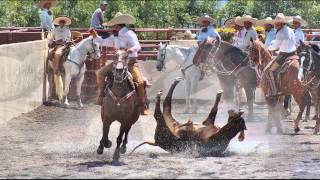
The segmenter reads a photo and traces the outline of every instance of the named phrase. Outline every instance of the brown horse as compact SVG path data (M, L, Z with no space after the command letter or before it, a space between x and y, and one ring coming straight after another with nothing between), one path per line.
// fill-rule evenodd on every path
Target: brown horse
M174 89L179 82L180 81L176 79L172 85L163 103L163 113L161 112L160 103L160 97L162 92L158 93L154 115L157 122L157 125L154 137L155 142L145 142L137 146L132 152L142 145L147 144L154 146L159 146L165 150L173 153L178 152L194 151L202 155L211 156L221 155L226 149L233 138L240 132L239 138L240 142L244 140L244 131L246 128L245 121L241 116L244 112L239 112L229 111L229 117L228 122L223 128L219 128L214 125L216 115L218 111L218 104L221 98L222 92L218 93L213 107L207 119L203 123L203 125L194 123L190 121L184 124L181 124L175 120L171 113L171 106L172 96Z
M282 133L281 124L280 122L283 106L282 106L285 95L293 95L293 96L299 107L299 113L295 121L294 130L296 133L300 131L299 122L302 118L303 113L306 105L307 84L305 84L298 79L299 67L299 57L295 56L292 58L287 60L287 69L280 72L280 84L279 88L282 93L281 95L276 97L268 96L266 95L271 91L270 87L269 82L266 76L263 72L266 67L269 66L272 61L272 57L270 53L264 46L260 41L256 40L252 41L249 50L249 54L252 61L259 69L260 72L262 72L261 81L261 85L264 92L266 96L266 101L268 105L269 112L268 117L269 119L266 132L270 132L272 126L271 121L275 121L277 128L277 133Z
M107 85L105 91L106 91L106 95L103 100L103 104L101 110L101 116L103 124L103 135L98 148L97 153L102 155L104 148L110 148L112 144L108 137L110 125L117 120L121 124L120 131L119 135L117 139L117 146L113 156L112 165L119 165L120 153L124 154L126 151L126 145L128 142L128 135L132 125L139 119L140 113L140 108L135 91L135 88L129 75L127 66L128 58L128 53L124 50L118 50L115 55L116 59L114 60L114 64L112 74L112 78L108 77L112 82ZM123 137L124 133L125 135L124 140ZM121 143L123 145L120 147Z

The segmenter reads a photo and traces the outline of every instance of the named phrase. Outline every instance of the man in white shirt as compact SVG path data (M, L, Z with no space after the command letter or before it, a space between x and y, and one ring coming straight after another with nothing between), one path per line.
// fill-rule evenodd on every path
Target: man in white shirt
M303 43L304 41L304 32L302 31L302 27L303 27L307 26L307 22L300 17L302 16L296 16L289 22L291 22L294 29L296 44L297 49L300 45L300 39Z
M248 15L244 15L238 22L241 26L243 25L245 27L246 31L245 35L243 40L238 47L244 51L247 51L250 45L251 39L254 40L256 40L258 37L257 32L254 30L253 25L256 23L257 19L252 17Z
M91 23L90 27L96 29L103 29L104 13L107 9L108 7L108 3L106 1L102 1L99 8L95 10L96 11L92 14Z
M272 93L271 91L271 96L281 95L281 92L278 92L279 88L278 87L278 83L276 83L275 78L276 75L274 73L277 69L283 65L288 58L295 55L296 53L295 39L294 32L292 29L287 26L288 20L287 16L286 18L282 13L280 13L276 16L275 21L275 27L277 30L276 38L273 43L269 46L269 50L278 54L277 58L275 59L273 63L267 70L269 76L271 80L271 84L270 82Z
M52 31L50 30L54 29L53 20L53 16L51 11L50 10L51 7L55 6L58 2L57 0L42 0L44 1L40 1L37 6L40 8L41 8L41 12L40 16L41 24L40 26L43 31Z
M264 44L267 49L271 44L272 41L275 40L276 36L276 29L274 27L274 22L271 17L268 17L265 19L257 21L257 25L263 27L264 27L266 36L265 37L265 44Z
M59 16L61 17L57 17L54 21L54 25L60 25L52 31L51 36L47 39L49 39L49 47L53 49L50 50L49 57L50 60L52 56L54 56L52 60L53 70L55 74L61 73L59 71L59 67L60 61L64 53L66 47L66 43L71 41L71 32L69 28L65 26L67 26L71 24L71 20L69 17L63 16Z
M141 47L136 34L131 30L126 27L126 24L134 24L136 20L131 15L123 14L118 12L113 19L105 24L108 26L113 26L115 31L117 35L113 35L105 39L98 36L98 41L101 46L113 47L117 49L123 48L127 50L129 60L128 65L129 70L132 75L134 81L137 85L137 93L139 97L140 101L141 109L141 115L148 115L149 113L146 108L145 103L146 105L146 93L144 87L144 78L141 72L137 61L138 53L141 49ZM102 105L102 100L104 96L104 90L105 78L109 72L111 72L113 68L113 63L111 63L106 66L102 67L101 69L97 71L97 80L99 95L98 93L97 104ZM90 33L95 32L93 29Z
M235 19L235 23L234 27L235 31L236 29L235 40L233 44L234 46L239 47L243 42L245 37L246 31L245 26L244 28L242 23L242 26L240 22L241 17L239 16L238 15Z
M198 19L198 23L202 25L202 27L200 31L198 33L197 39L198 43L201 43L207 40L208 37L214 38L215 39L217 37L221 38L220 37L219 33L216 31L213 25L214 21L209 15L204 15Z

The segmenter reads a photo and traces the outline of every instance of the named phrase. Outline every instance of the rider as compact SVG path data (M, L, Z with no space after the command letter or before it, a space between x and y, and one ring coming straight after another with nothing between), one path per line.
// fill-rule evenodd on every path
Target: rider
M239 47L242 43L244 40L244 36L245 38L246 30L244 26L239 23L239 22L241 18L242 17L238 16L234 18L234 24L233 28L236 30L234 43L233 44L234 46Z
M237 23L245 27L246 31L245 35L243 40L238 47L243 50L246 51L247 51L250 45L251 39L254 40L256 40L258 37L257 32L254 30L253 25L256 23L257 19L252 17L248 15L245 15L239 19Z
M141 109L141 115L148 115L149 113L145 105L146 101L145 91L144 86L144 79L139 67L137 59L138 55L138 51L140 51L141 47L136 34L131 30L126 27L126 24L133 24L136 22L135 18L130 15L124 14L118 12L113 19L105 24L108 26L113 26L115 31L116 37L115 34L105 39L98 36L98 41L102 46L115 47L116 49L125 48L128 54L129 60L128 64L130 73L132 74L133 80L137 85L137 93L139 97L140 101ZM102 67L101 69L97 71L97 79L98 89L99 93L97 99L97 104L102 105L102 101L104 94L105 77L106 77L108 73L112 71L113 67L113 63L111 63L106 66ZM91 32L95 32L92 29Z
M219 37L220 39L220 36L213 25L214 24L214 20L208 15L204 15L198 19L198 23L202 25L203 26L199 32L197 38L196 37L198 44L199 44L207 40L208 37L210 37L214 38Z
M57 0L41 0L37 5L41 10L40 18L41 22L41 24L40 26L43 31L50 31L55 28L52 22L53 20L53 16L51 11L50 10L51 7L55 6L58 2Z
M69 28L65 26L67 26L71 24L71 20L69 17L65 16L61 16L54 19L56 20L53 21L55 25L59 25L59 27L55 28L51 33L51 37L49 37L49 47L53 49L50 50L49 57L50 59L54 56L52 63L54 73L57 74L59 73L59 66L62 55L63 56L65 48L66 48L66 43L71 41L71 32Z
M274 22L271 17L266 17L268 18L257 21L257 25L264 27L266 34L265 38L265 42L264 44L267 49L271 44L272 41L275 40L276 36L276 29L274 27Z
M300 45L300 39L303 43L304 41L304 32L303 32L301 27L303 26L303 27L307 26L307 22L300 17L302 16L296 16L289 22L291 22L294 29L295 39L296 43L296 47L297 49Z
M283 13L278 13L278 14L275 19L274 23L275 27L277 30L276 38L271 44L268 49L273 52L274 52L279 55L276 58L273 62L267 69L267 76L268 74L270 81L271 79L270 87L271 85L271 96L282 95L279 91L278 83L275 82L275 71L284 64L287 59L295 55L296 53L295 40L294 31L290 28L287 25L288 21L287 17L285 17Z
M104 14L108 7L108 3L105 1L101 1L100 3L100 7L94 11L93 15L92 13L91 23L90 27L96 29L103 29L103 24Z

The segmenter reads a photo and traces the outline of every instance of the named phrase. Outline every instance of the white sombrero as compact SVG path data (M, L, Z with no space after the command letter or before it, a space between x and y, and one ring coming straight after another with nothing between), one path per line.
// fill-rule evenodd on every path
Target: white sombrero
M234 17L227 19L224 23L224 27L227 28L233 28L234 27L236 23L235 24L236 17Z
M191 39L195 38L196 35L192 34L193 33L189 30L187 30L184 32L184 36L187 37L191 38Z
M269 24L274 25L274 21L271 17L267 17L267 18L260 20L259 19L256 23L256 25L263 27L265 24Z
M274 23L279 22L284 23L288 23L291 18L290 17L286 17L283 13L278 13L276 17L275 18Z
M209 15L205 15L203 16L199 18L198 18L197 22L200 24L202 24L203 21L208 21L211 23L209 24L214 24L215 22L213 18L212 19Z
M72 22L70 18L66 16L60 16L56 18L55 18L53 22L55 25L59 25L59 23L61 20L65 21L65 25L67 25L67 26L71 24L71 22Z
M234 21L236 25L241 26L243 26L243 23L239 20L241 20L241 17L239 16L237 16Z
M58 4L58 0L40 0L42 1L38 2L37 7L38 7L42 9L45 4L50 3L52 7L57 5Z
M301 25L301 26L305 26L303 27L307 26L307 22L305 20L300 17L302 16L297 15L299 16L294 16L293 19L292 19L289 21L292 25L293 21L299 22Z
M115 17L108 22L103 24L105 26L113 26L119 24L133 24L137 21L136 20L133 16L126 14L122 14L121 12L117 12L119 13L116 13Z
M238 19L236 23L241 26L244 26L244 22L251 22L254 26L256 24L257 20L256 18L253 18L249 15L246 15L242 16L239 20Z

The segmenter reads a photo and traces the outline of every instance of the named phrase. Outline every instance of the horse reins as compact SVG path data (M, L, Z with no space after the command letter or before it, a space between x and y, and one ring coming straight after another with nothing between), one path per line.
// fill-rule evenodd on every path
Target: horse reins
M107 89L107 90L109 94L113 100L116 104L118 106L122 105L119 103L122 103L129 99L131 97L135 94L136 94L136 91L134 90L130 92L124 96L120 98L114 95L114 94L110 88Z

